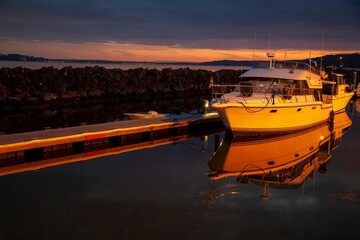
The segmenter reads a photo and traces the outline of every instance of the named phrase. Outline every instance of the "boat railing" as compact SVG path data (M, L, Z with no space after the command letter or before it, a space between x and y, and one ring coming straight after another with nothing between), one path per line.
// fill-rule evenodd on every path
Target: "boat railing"
M297 70L295 69L302 70L306 70L312 72L316 74L320 74L320 69L314 67L309 64L303 62L285 61L278 61L274 63L274 68L280 69L284 68L285 69ZM269 67L269 62L267 61L259 61L261 62L256 62L253 67L254 68L265 68Z
M239 88L240 90L240 84L219 84L221 85L214 84L216 85L212 85L212 97L216 99L216 98L220 98L222 95L233 92L238 92L240 94Z
M212 85L212 98L215 99L221 98L225 94L232 94L237 97L243 97L245 101L249 97L255 98L268 99L273 98L278 96L283 98L285 100L290 100L296 102L305 102L317 100L317 101L321 101L320 91L304 88L297 88L293 86L285 85L257 85L255 86L249 82L241 82L238 84L232 84Z

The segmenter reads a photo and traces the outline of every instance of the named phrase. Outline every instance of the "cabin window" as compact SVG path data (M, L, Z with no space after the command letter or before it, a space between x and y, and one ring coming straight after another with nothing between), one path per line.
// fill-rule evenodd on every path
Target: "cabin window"
M304 81L294 80L291 86L292 95L306 95L310 94L309 88L308 87L306 81Z
M270 78L242 78L240 82L240 88L245 91L243 92L260 93L267 93L276 95L277 94L282 94L282 89L288 85L289 86L291 85L292 81L282 79ZM252 90L248 90L249 86L251 86Z
M240 82L240 92L245 96L250 96L254 93L266 93L274 95L281 95L288 97L285 99L290 99L292 95L313 95L313 90L309 88L307 82L304 80L293 80L273 78L243 78Z

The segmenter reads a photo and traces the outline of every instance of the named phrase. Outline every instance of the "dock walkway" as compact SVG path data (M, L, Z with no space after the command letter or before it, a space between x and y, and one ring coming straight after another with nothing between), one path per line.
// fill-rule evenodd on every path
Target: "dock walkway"
M27 162L50 159L55 157L94 151L100 149L104 149L108 147L113 147L124 146L136 143L152 141L208 130L217 127L223 126L218 113L208 113L206 114L190 114L170 115L169 117L110 122L106 123L55 129L48 129L40 131L4 135L0 135L0 168L12 165L21 164Z
M190 114L172 115L166 118L141 119L137 120L121 121L117 121L99 124L77 126L73 127L54 129L5 135L0 135L0 153L22 150L32 148L42 147L59 144L97 139L102 138L127 135L135 133L150 132L154 132L166 129L172 129L197 124L221 121L217 113L209 113L207 114L200 114L194 115Z

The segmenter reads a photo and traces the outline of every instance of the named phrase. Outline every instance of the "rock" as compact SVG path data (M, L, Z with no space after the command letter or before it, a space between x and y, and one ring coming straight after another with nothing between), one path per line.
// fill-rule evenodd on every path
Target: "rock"
M104 95L104 92L100 90L96 90L88 92L87 96L88 95L90 97L96 98L100 97Z
M79 98L88 98L88 96L85 90L77 90L76 93Z
M58 99L58 96L56 94L52 93L45 93L43 97L43 101L47 103L48 102L54 101L54 100Z
M77 98L77 94L74 92L70 90L71 91L68 91L61 96L62 99L65 100L72 100Z
M15 103L18 104L22 102L21 99L21 98L13 96L11 96L7 98L7 101L11 103Z
M44 67L40 69L33 70L24 68L0 68L0 98L2 106L5 101L11 105L15 103L32 104L38 101L45 104L62 104L66 102L73 102L86 101L94 99L97 101L139 101L170 98L177 97L189 97L210 94L208 87L211 76L213 76L215 83L238 83L241 71L229 70L225 70L214 72L203 70L192 70L188 68L176 69L166 68L161 70L140 68L124 70L120 69L107 69L102 66L77 68L66 67L59 70L53 67ZM22 99L27 100L22 103ZM56 101L60 99L65 101Z
M40 98L36 97L28 97L27 99L26 97L26 102L30 103L31 104L39 104L41 102Z

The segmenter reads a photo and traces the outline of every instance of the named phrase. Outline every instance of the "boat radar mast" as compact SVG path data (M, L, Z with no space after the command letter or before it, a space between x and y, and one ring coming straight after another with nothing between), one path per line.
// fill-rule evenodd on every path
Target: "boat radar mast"
M269 52L268 51L267 56L269 59L269 69L274 69L275 67L274 68L275 62L274 58L275 56L275 52Z

